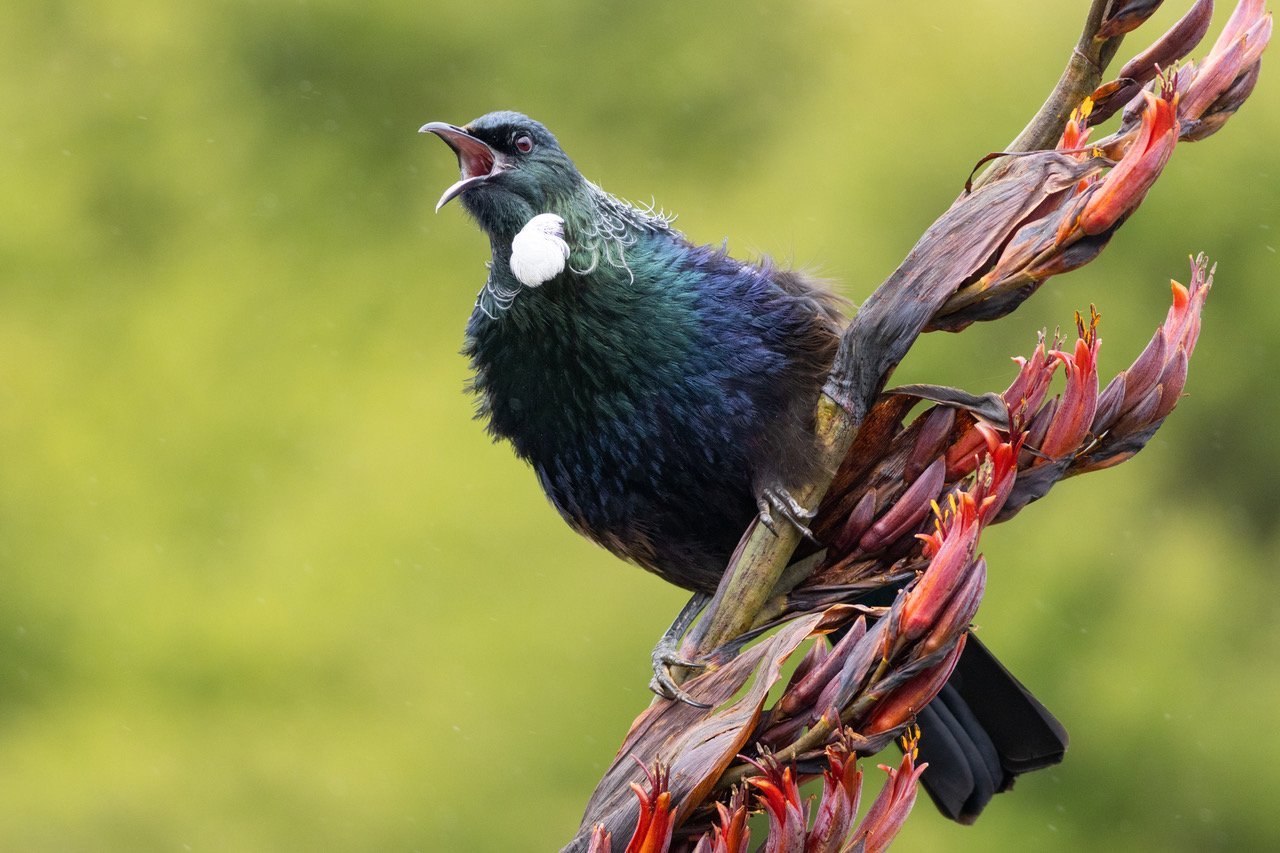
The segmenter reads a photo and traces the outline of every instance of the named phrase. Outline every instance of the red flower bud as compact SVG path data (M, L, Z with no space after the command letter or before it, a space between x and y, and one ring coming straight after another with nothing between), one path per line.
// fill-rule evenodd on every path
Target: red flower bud
M765 776L748 778L746 782L757 790L760 802L768 817L769 825L769 835L764 847L765 853L799 853L803 851L806 832L806 821L798 789L790 767L780 769L770 760L758 765L765 772Z
M648 790L633 782L631 786L639 801L640 811L636 829L626 848L626 853L667 853L675 824L666 768L660 765L651 770L644 768L649 782Z
M1259 59L1271 36L1272 22L1271 15L1265 12L1263 0L1241 0L1206 58L1195 70L1191 81L1180 103L1179 118L1196 120L1209 111L1210 107L1232 87L1237 79Z
M908 741L904 749L904 756L898 768L879 765L889 774L889 779L868 811L854 836L855 846L849 849L859 849L866 853L881 853L889 846L912 809L917 793L917 782L928 763L916 765L914 741Z
M932 630L923 640L919 647L921 654L930 654L943 648L953 642L967 630L980 605L984 593L987 573L985 559L979 557L943 612L939 616Z
M1185 56L1198 44L1207 32L1212 19L1214 5L1213 0L1197 0L1186 14L1148 48L1125 64L1119 72L1119 81L1126 80L1131 82L1108 92L1089 118L1094 125L1104 120L1126 105L1142 88L1155 78L1160 69L1169 67Z
M1108 431L1116 434L1128 434L1141 431L1168 415L1179 399L1187 378L1188 361L1198 339L1202 309L1211 286L1213 271L1202 256L1193 261L1191 285L1187 287L1172 281L1172 304L1163 323L1131 367L1110 383L1099 400L1093 426L1096 435Z
M918 527L927 515L932 504L945 482L945 461L940 457L924 471L903 493L889 510L869 528L859 541L859 546L862 550L871 552L892 544Z
M695 853L747 853L750 837L750 833L747 824L748 812L742 788L737 788L732 796L729 808L717 801L718 823L709 834L704 835L695 849Z
M1089 236L1099 234L1118 223L1138 206L1163 169L1177 141L1179 124L1172 96L1160 98L1145 91L1142 95L1145 102L1140 130L1120 160L1110 172L1096 183L1076 221L1065 219L1058 233L1058 242L1065 242L1074 230Z
M1013 359L1020 367L1019 374L1003 395L1010 411L1015 419L1020 416L1025 420L1040 407L1046 395L1057 361L1046 353L1046 344L1042 333L1035 351L1029 359L1018 357Z
M913 480L942 453L944 443L954 427L956 410L946 404L935 407L926 414L915 438L915 443L904 465L903 475L906 480Z
M868 735L889 731L911 721L915 715L933 699L949 679L965 643L967 635L962 633L952 650L940 662L911 678L879 701L861 727L861 733Z
M943 521L939 522L935 533L919 535L925 544L924 553L930 560L929 566L914 584L904 594L898 628L899 634L909 640L916 639L931 629L972 566L980 527L976 503L970 494L961 494L953 503Z
M1111 4L1094 39L1100 40L1109 39L1130 32L1145 23L1159 7L1164 0L1119 0Z
M877 499L876 489L868 489L850 513L840 531L831 543L831 553L840 554L846 554L852 550L858 541L870 526L874 518Z
M823 772L823 790L817 813L805 844L804 853L839 853L844 847L844 843L856 817L860 798L862 774L857 765L856 756L839 741L827 748L828 769Z
M1099 341L1093 324L1086 330L1081 323L1081 334L1071 354L1056 350L1051 354L1064 365L1067 383L1052 421L1038 450L1047 458L1054 459L1076 451L1088 433L1096 412L1098 396L1097 357ZM1095 313L1093 323L1097 324Z

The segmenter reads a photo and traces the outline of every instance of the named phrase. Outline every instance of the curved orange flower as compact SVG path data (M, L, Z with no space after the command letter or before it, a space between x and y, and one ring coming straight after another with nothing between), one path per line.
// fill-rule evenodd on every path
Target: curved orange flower
M1059 232L1059 243L1070 235L1062 233L1077 229L1085 235L1097 235L1116 225L1139 205L1169 159L1179 135L1176 98L1172 91L1167 91L1158 96L1146 91L1141 94L1145 102L1138 135L1117 164L1096 186L1074 223L1064 222L1065 229Z

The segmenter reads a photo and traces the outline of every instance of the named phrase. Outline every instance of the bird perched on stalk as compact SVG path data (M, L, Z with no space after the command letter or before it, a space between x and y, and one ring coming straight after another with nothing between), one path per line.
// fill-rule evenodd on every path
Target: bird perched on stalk
M757 513L765 525L793 524L807 536L813 514L790 495L815 475L814 407L835 355L842 325L841 302L820 280L766 262L746 264L721 249L691 244L660 214L629 205L584 179L546 127L517 112L494 112L461 127L432 121L421 129L444 140L457 155L462 177L442 195L436 210L456 197L488 236L493 257L465 333L480 410L494 436L507 440L534 469L551 502L574 529L621 556L696 594L654 652L654 690L670 698L684 698L669 674L678 639L717 584L742 533ZM1065 747L1065 731L977 642L970 642L950 685L922 715L922 749L933 764L923 780L945 814L969 820L1019 773L1057 762Z

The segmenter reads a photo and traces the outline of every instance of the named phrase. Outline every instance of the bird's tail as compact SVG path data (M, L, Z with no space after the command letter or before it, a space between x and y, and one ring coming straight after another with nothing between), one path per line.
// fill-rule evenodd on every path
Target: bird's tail
M972 823L997 793L1010 789L1018 775L1057 764L1063 758L1069 740L1065 727L971 634L950 680L932 702L918 714L920 760L929 762L920 782L944 816L964 824Z

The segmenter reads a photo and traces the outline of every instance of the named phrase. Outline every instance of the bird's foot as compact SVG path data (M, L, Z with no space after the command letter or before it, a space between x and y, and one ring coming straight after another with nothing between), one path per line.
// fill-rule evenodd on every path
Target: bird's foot
M682 702L697 708L710 708L707 704L698 701L682 690L671 671L674 666L690 669L704 669L706 664L684 658L679 652L681 639L710 599L710 595L697 591L684 606L658 642L651 655L653 676L649 685L650 690L665 699Z
M821 545L808 527L808 523L817 513L813 510L806 509L783 487L768 487L763 490L757 501L761 521L773 534L778 535L775 519L775 514L785 520L798 530L804 538L816 545Z
M693 698L681 688L672 675L671 668L676 666L694 669L704 669L706 664L684 658L679 653L678 640L664 635L651 654L653 677L649 684L649 690L666 699L682 702L691 706L704 709L711 708L709 704L701 702Z

